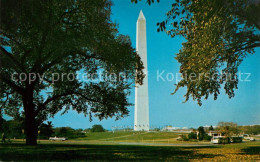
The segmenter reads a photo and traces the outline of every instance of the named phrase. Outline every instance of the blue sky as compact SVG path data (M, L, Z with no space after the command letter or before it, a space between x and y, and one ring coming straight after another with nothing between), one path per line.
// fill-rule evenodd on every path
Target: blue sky
M247 57L241 65L239 70L244 73L251 73L250 78L251 82L240 82L234 98L229 99L222 89L217 101L214 101L211 96L207 101L203 100L203 104L200 108L196 102L191 100L186 103L182 103L184 100L185 89L180 90L174 95L170 95L174 90L175 81L170 82L166 81L157 81L157 70L173 73L178 73L180 64L174 58L175 54L180 50L181 44L184 40L181 37L171 38L162 32L158 33L156 25L157 22L164 20L166 12L170 9L172 1L167 0L163 0L150 6L143 1L133 5L129 0L114 0L114 5L112 8L112 19L119 24L119 32L130 36L134 47L136 42L136 23L140 10L142 9L147 21L147 35L148 57L149 85L150 123L151 126L161 127L165 125L170 125L178 127L197 127L201 125L215 125L220 121L232 121L242 125L260 124L260 65L260 48L256 49L256 53ZM81 114L71 111L64 115L57 114L52 120L55 126L70 126L74 128L86 128L90 127L94 124L101 124L107 129L111 129L112 126L133 126L134 120L134 107L129 107L130 112L129 116L121 120L110 119L101 121L95 119L91 122ZM132 93L129 98L130 102L134 104L134 87Z
M184 39L179 37L171 38L162 32L158 33L156 23L164 20L165 14L170 8L173 1L167 0L163 0L150 6L143 1L133 5L129 0L114 0L114 5L112 8L112 19L119 24L119 33L130 36L134 48L136 41L136 22L141 8L146 18L147 28L148 65L149 77L149 89L150 121L150 126L161 127L167 125L171 125L177 127L195 127L209 125L215 125L220 121L231 121L236 122L240 125L260 124L260 52L260 48L256 49L256 53L247 57L241 65L239 69L242 73L251 73L250 82L240 82L238 88L235 92L235 97L230 100L223 90L215 102L211 96L208 100L203 100L203 104L200 108L196 102L191 100L186 103L182 103L184 100L185 89L179 90L175 95L171 95L175 88L175 81L157 81L157 71L168 73L178 73L180 64L174 59L175 55L179 50ZM95 119L90 123L89 118L74 111L70 111L63 115L59 113L52 120L55 127L68 126L75 128L88 128L95 124L101 124L107 129L111 129L112 126L134 126L134 107L129 107L130 112L129 116L121 120L115 121L115 118L101 121ZM129 98L130 102L134 104L134 86L130 97Z

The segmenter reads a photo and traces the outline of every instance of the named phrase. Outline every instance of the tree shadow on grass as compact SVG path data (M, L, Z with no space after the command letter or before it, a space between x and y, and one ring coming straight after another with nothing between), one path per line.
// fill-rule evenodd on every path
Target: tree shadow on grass
M35 161L42 160L40 161L51 160L51 161L60 160L72 161L79 160L92 160L113 161L117 160L118 161L151 160L155 161L178 160L185 160L207 158L213 158L218 155L206 154L200 154L194 151L195 147L182 147L148 146L110 145L92 145L56 144L41 144L37 146L27 146L23 144L9 144L11 145L0 146L0 160L9 161Z
M241 149L242 153L240 154L247 155L260 155L260 146L251 146L253 147L248 147L244 149Z

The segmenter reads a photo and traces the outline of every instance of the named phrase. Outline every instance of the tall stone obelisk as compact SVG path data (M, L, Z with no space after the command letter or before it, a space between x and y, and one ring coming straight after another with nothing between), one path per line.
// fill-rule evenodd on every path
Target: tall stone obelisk
M135 93L135 113L134 130L137 131L149 131L149 106L148 89L147 60L147 50L146 29L146 20L142 11L141 9L137 22L136 41L136 48L137 52L140 56L144 66L144 71L143 69L144 74L146 74L145 78L143 80L143 85L140 85L136 84Z

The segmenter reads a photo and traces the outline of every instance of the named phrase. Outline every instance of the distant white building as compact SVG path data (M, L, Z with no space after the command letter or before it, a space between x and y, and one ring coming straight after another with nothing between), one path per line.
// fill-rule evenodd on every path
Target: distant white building
M209 130L208 135L214 137L216 136L221 137L223 136L223 133L219 131L210 131Z
M161 132L162 131L174 132L179 133L188 133L192 132L192 129L188 129L187 127L181 127L183 128L179 127L165 126L167 127L162 128Z

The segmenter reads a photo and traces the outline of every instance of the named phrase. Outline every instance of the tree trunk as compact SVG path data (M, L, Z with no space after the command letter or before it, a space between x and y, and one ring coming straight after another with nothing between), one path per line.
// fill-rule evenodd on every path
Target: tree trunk
M24 107L25 115L25 126L26 140L26 144L29 145L37 145L37 125L35 115L35 108L33 103L33 99L29 97L25 97L27 98L23 98Z
M26 133L26 144L29 145L37 145L37 127L36 123L35 116L29 113L27 114L26 112L25 115L26 113L25 118L25 125L26 129L25 127Z

